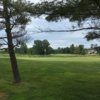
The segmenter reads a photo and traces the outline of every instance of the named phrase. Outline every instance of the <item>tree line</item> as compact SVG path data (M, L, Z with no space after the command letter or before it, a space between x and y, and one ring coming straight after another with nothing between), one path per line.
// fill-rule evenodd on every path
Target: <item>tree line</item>
M21 54L25 54L38 55L47 55L53 52L51 51L53 50L51 46L50 48L50 43L46 40L41 41L43 40L35 40L33 46L30 48L27 47L26 43L22 43L20 46L20 47L15 48L15 52Z
M57 54L79 54L83 55L86 54L86 48L85 50L84 45L75 46L73 43L70 47L60 48L60 47L56 49L52 48L50 45L49 41L47 40L35 40L34 43L34 45L30 48L27 47L26 43L22 43L20 46L20 47L15 48L15 52L21 54L25 54L38 55L42 55Z

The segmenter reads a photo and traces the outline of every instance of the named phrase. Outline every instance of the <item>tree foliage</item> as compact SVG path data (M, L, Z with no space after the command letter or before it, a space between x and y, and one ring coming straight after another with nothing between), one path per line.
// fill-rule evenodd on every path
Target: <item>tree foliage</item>
M89 30L88 34L86 36L87 40L100 39L100 0L59 0L61 1L57 0L53 0L55 1L45 1L40 4L37 4L36 7L37 7L39 12L43 14L43 13L47 15L46 18L49 21L56 21L68 18L71 22L77 22L79 27L83 27L80 29L75 29L75 31L78 31L86 29ZM86 23L88 23L89 21L89 25L86 25ZM59 32L63 31L61 32L67 32L62 30ZM59 31L58 29L57 33ZM74 29L73 30L74 32Z
M84 45L80 45L76 46L73 44L70 45L70 47L67 47L63 48L59 47L56 49L55 49L51 47L49 42L46 40L35 40L34 43L33 47L29 48L27 46L25 43L21 44L19 48L18 46L15 50L16 53L21 54L37 55L42 55L57 54L78 54L82 55L86 54L86 48L84 48ZM93 44L93 45L92 49L96 49L96 50L100 48L98 46Z
M74 54L85 55L86 54L86 50L83 45L76 46L73 44L71 45L69 46L71 47L59 48L58 48L54 50L55 54L57 53L60 54Z
M47 55L51 53L52 49L50 46L50 43L46 40L40 41L42 40L35 40L34 43L33 47L36 53L36 54L43 55Z
M16 53L23 54L27 54L28 53L28 49L26 44L25 43L21 43L20 47L16 47L15 50Z

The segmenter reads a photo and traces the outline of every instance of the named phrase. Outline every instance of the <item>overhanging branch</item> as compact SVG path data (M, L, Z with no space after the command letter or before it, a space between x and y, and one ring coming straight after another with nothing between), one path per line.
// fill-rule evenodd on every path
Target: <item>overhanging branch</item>
M100 30L100 28L98 27L89 27L85 28L81 28L68 30L54 30L48 29L50 30L45 30L39 29L38 33L39 32L41 33L44 32L48 32L46 33L53 32L72 32L85 30Z

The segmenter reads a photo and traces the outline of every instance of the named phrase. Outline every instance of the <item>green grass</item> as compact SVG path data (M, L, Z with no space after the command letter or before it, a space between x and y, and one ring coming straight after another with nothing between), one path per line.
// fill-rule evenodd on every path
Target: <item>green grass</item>
M98 56L66 56L59 55L55 56L54 55L46 57L33 56L18 56L17 58L20 71L22 78L22 83L18 85L12 84L12 76L10 64L9 60L7 55L0 55L0 100L100 100L100 57ZM4 93L7 95L3 96L2 97L2 93Z

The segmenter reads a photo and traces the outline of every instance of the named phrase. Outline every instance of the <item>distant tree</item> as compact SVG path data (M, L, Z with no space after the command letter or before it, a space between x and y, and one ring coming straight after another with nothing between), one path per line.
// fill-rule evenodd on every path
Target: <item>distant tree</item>
M65 53L70 54L71 52L70 53L70 48L68 47L65 48Z
M74 47L74 53L72 54L80 54L80 50L79 46L75 46L77 47Z
M28 54L33 55L37 54L35 52L35 50L33 46L32 48L28 48Z
M91 44L91 49L93 49L94 48L94 44Z
M79 54L83 54L82 55L86 54L86 52L84 46L85 45L79 45Z
M20 53L20 48L16 47L15 49L15 53Z
M100 53L100 46L96 46L98 47L94 47L94 51L95 49L99 55Z
M35 40L34 43L33 47L36 53L36 54L43 55L47 55L51 53L52 49L50 46L49 42L46 40L40 41L42 40Z
M70 45L70 47L67 47L63 48L59 47L56 49L51 48L51 52L55 54L76 54L85 55L86 53L86 48L84 48L84 45L74 46L74 44Z
M70 53L73 54L74 54L75 47L73 43L70 47Z
M97 51L98 54L100 54L100 46L99 46L96 44L91 44L90 50L91 49Z
M51 51L50 43L46 40L43 40L42 43L44 55L48 55Z
M98 45L96 44L91 44L91 49L95 49L93 48L98 47Z
M26 43L22 43L21 42L20 47L16 48L18 47L15 48L15 52L21 54L27 54L28 53L28 49Z
M59 48L55 49L55 53L60 54L58 53L63 53L63 48L57 47Z
M40 40L35 40L34 43L33 47L35 50L36 54L44 55L42 54L44 54L43 50L42 41Z
M26 44L24 43L22 43L20 49L21 50L20 53L23 54L27 54L28 53L28 49Z
M73 43L71 46L70 44L70 47L61 48L55 49L54 48L55 52L55 53L68 54L79 54L83 55L87 52L86 51L83 45L76 46L75 47Z

